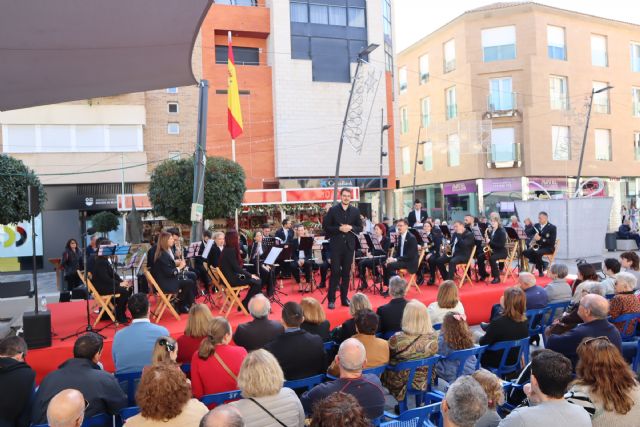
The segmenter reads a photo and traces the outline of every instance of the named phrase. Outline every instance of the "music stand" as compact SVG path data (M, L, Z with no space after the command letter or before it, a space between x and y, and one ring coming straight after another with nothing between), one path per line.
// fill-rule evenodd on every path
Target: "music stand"
M383 280L382 275L378 268L382 266L382 259L387 255L386 255L373 256L374 262L374 267L375 275L374 273L373 294L377 291L381 294L383 291ZM372 253L373 255L374 251L384 252L383 248L377 240L373 239L370 234L365 234L365 239L369 248L373 248ZM376 285L381 286L377 289Z
M187 259L192 259L199 255L198 254L203 243L202 241L196 241L198 242L194 242L189 245L187 253L185 257Z
M291 257L291 247L288 245L284 247L273 246L269 247L263 265L269 265L273 269L284 264ZM285 296L289 295L279 289L282 286L280 282L279 286L274 285L274 293L269 298L270 301L283 307L283 303L280 299L279 293Z
M423 238L422 237L418 230L413 228L410 228L408 231L415 237L419 246L423 246L424 244Z
M518 270L522 271L524 264L524 258L523 254L526 237L524 230L520 228L516 229L512 227L505 227L506 232L509 239L511 239L518 248Z

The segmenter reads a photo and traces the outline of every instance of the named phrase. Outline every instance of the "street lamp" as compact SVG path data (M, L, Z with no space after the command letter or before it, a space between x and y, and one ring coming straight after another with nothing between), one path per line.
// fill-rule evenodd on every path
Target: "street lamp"
M384 152L383 147L384 132L389 130L392 126L388 124L384 125L384 109L382 109L382 114L381 123L382 123L380 135L380 159L379 190L379 208L378 215L379 223L383 223L383 161L383 157L387 156L387 152Z
M592 89L587 115L585 128L582 143L577 176L575 190L575 194L577 195L580 188L580 185L582 170L584 154L587 140L588 129L590 121L590 118L594 95L613 89L613 87L609 85L605 87L597 90Z
M416 145L416 149L414 166L413 183L413 197L412 201L413 203L416 199L416 182L417 168L418 164L422 165L423 164L423 160L418 160L419 148L420 146L425 144L428 141L419 141Z

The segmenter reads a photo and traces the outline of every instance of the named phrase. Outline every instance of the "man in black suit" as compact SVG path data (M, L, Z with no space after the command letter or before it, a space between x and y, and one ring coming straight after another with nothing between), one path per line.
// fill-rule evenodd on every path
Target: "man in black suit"
M427 211L422 208L422 204L420 200L416 199L414 203L414 209L409 213L407 218L409 227L418 227L418 228L422 227L423 222L427 219Z
M223 248L224 250L225 237L225 233L221 232L215 232L213 235L214 243L207 257L207 262L210 268L219 267L220 258Z
M543 255L551 254L555 251L555 247L557 232L556 226L548 222L548 214L542 210L538 216L539 222L533 226L536 233L533 237L532 241L535 241L539 246L538 250L529 249L523 250L523 255L528 258L530 263L535 264L541 278L544 274Z
M294 237L293 229L291 231L291 222L287 219L282 220L282 228L278 229L275 234L276 239L280 239L278 243L285 244L289 244Z
M306 282L309 283L311 282L313 264L312 260L313 256L311 247L306 250L300 249L301 238L306 236L306 231L303 224L297 224L295 227L295 236L291 243L291 257L293 260L291 263L291 271L297 284L301 285L300 270L302 270L304 274ZM303 291L301 287L299 291Z
M248 352L262 348L284 332L284 328L281 323L268 319L271 308L269 300L262 294L256 294L249 302L248 309L253 319L251 322L239 324L233 337L233 341L238 345L244 347Z
M451 243L452 252L452 256L450 257L443 253L437 260L436 263L443 278L447 278L450 280L454 280L457 264L466 264L469 260L472 249L475 245L475 242L473 233L467 229L461 221L458 220L454 222L454 232ZM450 270L447 273L447 264Z
M278 361L283 371L286 380L300 379L325 373L327 366L323 342L321 337L310 333L300 328L304 318L302 307L298 303L291 301L284 304L282 311L282 321L285 327L284 333L278 336L265 346L265 350L273 354Z
M407 303L405 296L407 289L407 281L398 276L395 276L390 279L389 286L389 293L393 299L388 303L379 307L376 312L380 319L378 332L385 334L400 331L404 309Z
M124 281L114 270L113 264L109 258L105 256L97 256L94 265L91 282L100 296L115 295L119 295L115 297L115 311L116 321L120 323L127 323L128 321L125 313L128 299L132 291L132 285L129 280ZM107 240L102 242L105 246L112 243Z
M344 188L340 190L341 203L330 208L323 221L323 227L326 236L330 241L330 250L332 255L330 288L328 294L328 309L335 309L336 290L340 282L340 297L342 306L349 306L348 289L350 274L355 250L356 240L362 229L359 209L350 205L351 199L351 189Z
M393 256L387 259L384 269L384 285L389 286L390 277L395 276L398 269L405 269L412 274L417 272L418 268L418 260L419 258L416 238L408 230L409 226L406 220L400 219L396 225L398 232L396 243ZM387 290L383 295L389 295Z
M487 243L491 249L490 255L488 259L491 269L491 274L493 278L491 283L494 284L500 283L500 275L497 260L502 259L506 259L508 256L508 251L506 247L507 238L507 234L499 219L491 217L491 227L488 232L489 240ZM487 277L485 266L487 259L486 253L481 250L477 257L479 276L480 280L484 281Z

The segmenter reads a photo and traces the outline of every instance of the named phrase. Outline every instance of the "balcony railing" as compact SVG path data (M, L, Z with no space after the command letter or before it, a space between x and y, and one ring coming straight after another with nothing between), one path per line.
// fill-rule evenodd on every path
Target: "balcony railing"
M511 116L517 108L517 100L516 93L500 93L498 94L492 94L488 95L488 112L493 116Z
M521 164L521 147L519 143L514 143L512 144L491 144L491 147L488 153L487 164L488 168L502 168L519 167Z

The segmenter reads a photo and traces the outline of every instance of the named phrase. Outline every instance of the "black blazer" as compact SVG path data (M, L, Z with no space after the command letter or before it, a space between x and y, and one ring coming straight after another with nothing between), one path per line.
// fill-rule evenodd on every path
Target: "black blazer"
M71 276L77 277L77 270L83 270L83 258L82 253L80 249L76 248L75 252L69 249L65 250L62 256L61 262L61 266L64 270L64 277Z
M351 205L345 210L342 208L342 204L340 203L331 208L325 216L323 220L323 227L326 236L330 241L330 246L334 252L338 252L338 248L342 249L346 248L353 251L356 246L356 237L362 230L362 223L360 217L360 213L359 209ZM352 232L344 233L338 229L343 224L352 225Z
M548 249L553 251L556 242L557 230L555 225L548 223L543 227L537 222L534 227L537 229L539 234L540 234L541 238L538 242L541 248Z
M442 244L442 240L443 236L441 230L437 229L433 229L431 233L428 236L431 240L432 245L428 251L434 254L438 254Z
M155 253L157 249L157 245L153 245L149 250L147 253L146 260L146 265L148 270L152 272L154 264Z
M177 293L179 288L178 277L178 271L174 260L167 251L163 251L153 265L151 272L154 278L164 293Z
M489 246L492 250L493 254L502 258L506 258L508 256L508 252L506 247L507 235L506 230L502 227L498 227L493 234L489 234L490 238Z
M300 259L299 254L299 245L298 238L293 238L290 243L291 249L291 259L298 261ZM312 250L311 248L305 251L304 250L305 259L309 261L312 257L313 258Z
M479 345L490 345L498 342L522 339L529 336L528 327L528 322L525 320L521 322L517 322L505 316L500 316L490 322L485 335L480 338ZM482 365L497 368L500 362L502 355L502 351L486 351L482 357ZM517 351L512 351L507 359L507 363L514 363Z
M326 320L318 324L310 323L306 321L301 324L301 328L310 333L316 335L320 336L324 342L331 341L330 336L330 324L328 320Z
M214 244L209 253L207 257L207 261L208 265L212 268L217 267L219 267L221 252L222 252L218 246Z
M455 250L454 257L464 258L466 260L470 257L472 249L475 245L475 241L473 233L466 228L465 231L460 235L456 233L453 234L453 239L451 244L453 249L454 242L455 244Z
M321 337L300 329L301 330L290 332L285 332L266 345L265 349L270 352L276 357L283 371L286 380L292 380L305 378L316 375L325 373L327 366L323 342Z
M275 236L275 237L280 239L281 240L283 244L288 244L293 239L294 235L293 230L289 229L287 230L283 229L285 228L281 228L276 231Z
M379 307L376 312L379 317L379 323L378 332L385 334L386 333L400 331L403 313L407 302L406 298L394 298L386 304Z
M278 322L265 318L255 318L251 322L239 324L233 337L233 341L238 345L244 347L248 352L251 351L262 348L284 332L284 327Z
M419 258L417 245L417 241L415 237L411 232L407 232L406 237L404 243L403 255L400 256L401 250L400 252L401 235L397 235L397 243L394 249L394 256L398 261L402 261L408 263L408 271L413 274L417 271L418 267L418 258Z
M219 267L229 284L233 286L239 285L248 284L251 278L251 274L241 267L237 259L235 249L225 246L220 257ZM244 275L244 279L240 278L239 275Z
M101 295L108 295L113 293L114 281L114 275L115 277L115 290L118 291L118 287L122 280L118 274L114 274L113 266L109 262L107 258L101 257L96 257L93 273L92 282L97 291Z
M407 219L410 227L414 227L415 223L418 222L422 224L427 218L428 216L426 210L422 209L421 209L420 213L420 217L419 221L417 221L415 213L415 209L412 209L408 215Z

